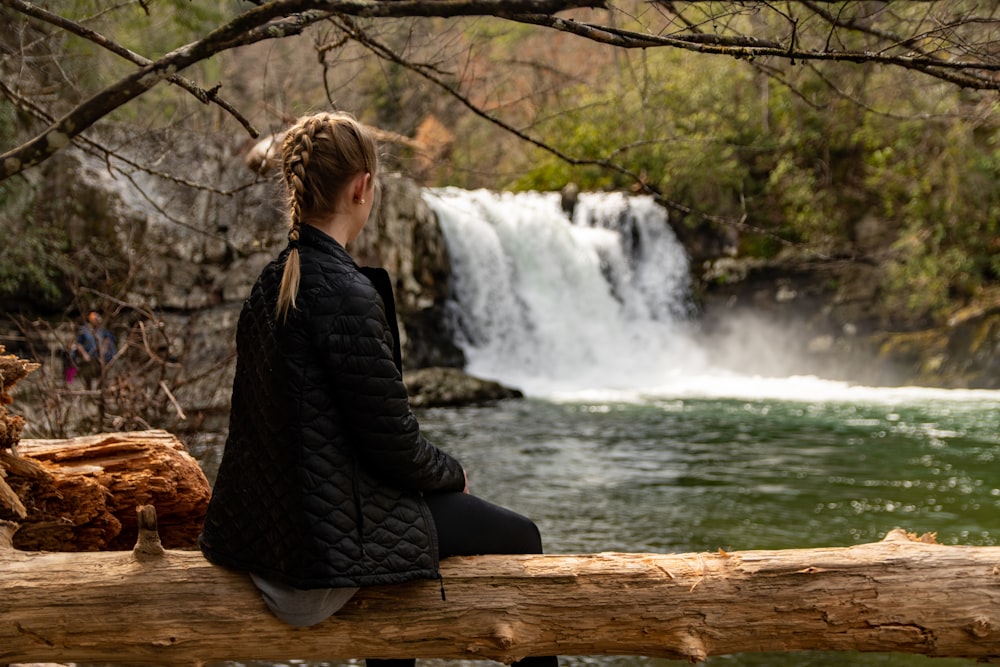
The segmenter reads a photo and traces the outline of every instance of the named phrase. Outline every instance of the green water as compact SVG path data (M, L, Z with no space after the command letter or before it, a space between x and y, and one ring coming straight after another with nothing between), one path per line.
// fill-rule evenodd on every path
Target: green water
M427 410L417 415L428 438L458 456L468 469L473 492L532 517L539 524L549 553L612 551L675 552L838 546L877 541L896 526L917 533L934 532L943 544L995 545L1000 534L1000 416L995 399L951 401L937 396L921 403L810 403L785 400L699 399L643 401L639 403L511 401L493 407ZM973 665L974 661L936 659L900 654L815 653L721 656L710 659L708 665L784 666L881 665ZM647 658L605 657L566 657L565 665L678 665L683 663Z

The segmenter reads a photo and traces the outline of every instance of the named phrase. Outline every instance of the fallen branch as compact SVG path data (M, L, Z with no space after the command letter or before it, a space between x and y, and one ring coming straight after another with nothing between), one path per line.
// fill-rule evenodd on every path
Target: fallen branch
M1000 654L1000 547L947 546L917 542L897 529L879 543L833 548L666 555L614 553L565 556L485 556L448 559L441 564L447 599L443 601L437 581L364 589L338 615L309 629L296 629L272 618L247 577L208 564L197 551L159 550L146 523L134 552L59 554L18 552L0 539L0 662L196 663L226 660L333 660L360 657L486 659L508 662L529 655L643 655L699 661L713 655L766 651L896 651L929 655L989 659Z
M31 373L40 368L39 364L22 359L12 354L7 354L4 346L0 344L0 451L15 448L25 425L24 419L18 415L10 415L6 406L13 402L12 393L17 383Z

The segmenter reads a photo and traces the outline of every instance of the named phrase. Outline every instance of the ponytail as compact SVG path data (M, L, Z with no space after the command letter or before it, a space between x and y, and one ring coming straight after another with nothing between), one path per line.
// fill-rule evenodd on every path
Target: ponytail
M299 229L297 225L289 233L290 249L285 261L277 303L277 319L283 322L287 320L288 312L295 308L295 303L300 281L300 261L298 243Z

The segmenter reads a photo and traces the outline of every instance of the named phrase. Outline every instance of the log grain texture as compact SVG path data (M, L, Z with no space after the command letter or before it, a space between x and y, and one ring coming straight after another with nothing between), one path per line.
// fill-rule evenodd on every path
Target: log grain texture
M311 628L292 628L272 617L247 577L208 564L197 551L163 550L153 532L143 529L132 552L68 553L23 552L12 548L0 531L0 663L63 662L146 664L194 664L226 660L331 660L368 657L486 659L507 662L529 655L649 655L698 662L715 655L751 652L812 650L898 652L990 660L1000 656L1000 547L947 546L916 541L902 530L892 531L883 542L845 547L684 554L606 553L581 555L483 556L446 559L441 567L446 600L436 580L364 589L337 615Z

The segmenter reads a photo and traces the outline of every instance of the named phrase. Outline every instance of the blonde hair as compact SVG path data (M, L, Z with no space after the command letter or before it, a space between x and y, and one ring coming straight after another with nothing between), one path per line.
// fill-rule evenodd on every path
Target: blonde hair
M331 211L342 191L356 174L368 172L376 179L378 164L377 145L371 133L350 114L342 112L324 112L300 118L286 133L281 150L282 177L287 191L290 222L288 237L291 248L285 263L277 304L277 317L283 321L294 307L300 279L300 268L298 242L302 222L313 216Z

